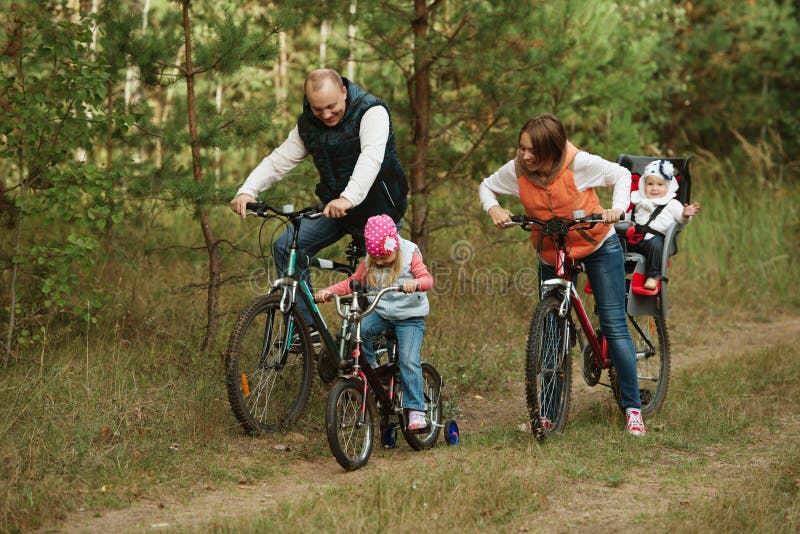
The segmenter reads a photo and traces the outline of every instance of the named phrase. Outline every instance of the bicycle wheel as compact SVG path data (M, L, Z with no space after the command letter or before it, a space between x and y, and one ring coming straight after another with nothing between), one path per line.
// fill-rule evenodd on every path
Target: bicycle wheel
M668 328L664 318L647 315L642 316L628 316L629 327L636 352L638 371L638 382L642 406L642 413L646 415L656 413L663 404L667 392L670 372L670 346Z
M364 384L360 380L352 379L345 379L335 383L330 392L327 399L325 423L328 442L331 450L338 463L347 471L355 471L366 464L371 454L375 428L377 428L377 409L372 395L368 394L366 401L366 412L362 415L362 402L364 395Z
M566 424L570 401L572 370L571 353L568 341L570 324L567 318L558 317L561 299L554 296L546 296L540 302L534 311L529 330L526 360L526 398L530 415L532 432L540 439L552 434L562 432Z
M226 381L229 401L233 412L244 429L252 434L283 429L295 422L301 415L308 401L312 378L313 350L304 319L296 308L286 316L279 310L280 294L274 293L254 299L241 313L231 332L225 355ZM293 343L288 351L283 350L287 330L290 326L295 334Z
M413 433L407 430L405 423L401 426L403 434L407 443L414 449L418 451L433 447L436 443L442 427L441 423L442 415L441 389L443 383L440 375L433 365L426 363L422 363L422 378L426 417L429 423L427 431L423 433Z

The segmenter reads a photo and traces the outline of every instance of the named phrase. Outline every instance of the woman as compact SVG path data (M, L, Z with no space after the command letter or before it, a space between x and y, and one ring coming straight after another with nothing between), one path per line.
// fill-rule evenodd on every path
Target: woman
M553 217L572 218L574 210L583 210L587 214L602 213L605 225L597 225L590 229L571 230L568 236L572 256L584 263L597 305L601 328L608 342L610 355L617 374L620 391L620 404L626 414L626 431L639 437L646 433L641 411L635 351L626 323L625 278L623 250L611 224L620 220L629 204L631 178L629 170L594 155L579 150L568 140L562 123L549 113L528 120L520 131L517 156L481 182L479 189L481 202L494 224L502 230L511 219L512 212L500 206L495 195L506 194L519 197L527 215L545 220ZM554 278L555 249L550 240L542 239L541 232L533 231L532 236L534 246L540 256L540 279ZM612 209L603 209L594 187L613 187Z

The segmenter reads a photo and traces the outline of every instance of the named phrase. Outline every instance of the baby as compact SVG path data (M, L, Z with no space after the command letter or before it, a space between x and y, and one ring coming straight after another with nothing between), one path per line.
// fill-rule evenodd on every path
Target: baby
M633 207L631 218L635 225L628 234L628 250L643 254L646 259L646 279L644 289L655 290L658 286L658 280L661 276L662 253L665 234L675 224L687 224L700 208L697 203L683 205L675 198L678 186L673 165L667 160L654 160L646 166L639 182L639 189L631 193L631 200Z

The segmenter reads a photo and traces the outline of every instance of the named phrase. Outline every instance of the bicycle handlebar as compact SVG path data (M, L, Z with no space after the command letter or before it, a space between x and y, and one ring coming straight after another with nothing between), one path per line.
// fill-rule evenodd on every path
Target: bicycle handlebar
M504 223L504 227L509 228L513 226L520 226L523 230L532 231L531 225L535 225L541 227L543 232L547 234L561 234L565 235L568 231L577 226L584 225L588 227L592 227L599 222L603 222L603 214L599 213L591 214L587 215L578 213L578 216L572 219L554 218L544 220L524 215L515 215L511 217L511 221Z
M276 215L292 219L304 218L309 219L315 219L322 216L325 205L321 204L314 206L304 208L298 211L285 211L281 209L264 202L247 202L246 207L247 213L261 217L267 217L270 215L266 212L271 212Z
M354 310L350 310L349 314L342 310L341 304L342 296L335 294L332 295L336 304L336 311L341 317L346 319L349 318L359 320L368 315L373 311L379 301L386 293L398 291L402 291L402 286L389 286L376 293L359 293L358 296L375 297L373 301L363 312L359 312L357 308ZM358 294L354 293L344 298L350 299Z

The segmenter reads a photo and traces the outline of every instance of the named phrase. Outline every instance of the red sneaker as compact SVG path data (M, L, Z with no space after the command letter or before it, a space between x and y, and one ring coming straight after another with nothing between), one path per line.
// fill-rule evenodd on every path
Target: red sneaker
M646 428L640 411L636 409L628 409L626 412L626 431L631 435L638 436L642 436L646 434Z
M542 416L541 418L540 416L540 424L542 428L546 431L550 431L554 428L554 424L546 417Z

